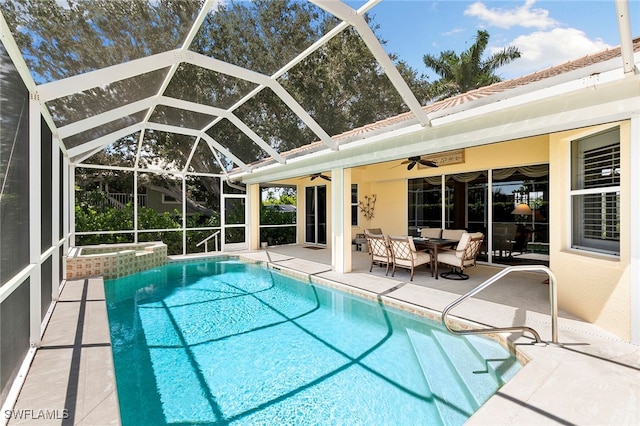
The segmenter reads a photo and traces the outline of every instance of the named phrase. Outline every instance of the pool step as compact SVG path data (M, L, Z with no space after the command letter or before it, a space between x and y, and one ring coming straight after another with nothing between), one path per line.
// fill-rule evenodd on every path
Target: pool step
M410 329L406 330L427 382L434 396L438 409L445 424L461 424L475 411L513 374L517 371L517 365L512 365L513 360L502 349L493 347L485 339L474 336L459 337L442 330L433 330L428 334ZM507 378L503 377L506 373L510 374Z
M492 341L477 335L470 335L465 337L469 341L470 341L475 349L483 359L487 360L488 365L490 365L489 373L494 375L496 380L500 386L510 380L522 367L514 356L509 357L502 348L495 345Z
M509 359L508 355L503 352L501 354L493 352L488 357L474 345L482 343L475 340L469 340L468 336L460 337L443 330L434 330L433 335L441 349L444 356L447 356L460 379L468 389L474 400L475 409L482 405L502 384L498 378L494 368L493 363L505 359Z
M407 328L406 330L424 375L434 397L435 404L439 412L444 424L462 424L478 408L468 390L459 384L459 379L449 360L443 355L441 350L432 336Z

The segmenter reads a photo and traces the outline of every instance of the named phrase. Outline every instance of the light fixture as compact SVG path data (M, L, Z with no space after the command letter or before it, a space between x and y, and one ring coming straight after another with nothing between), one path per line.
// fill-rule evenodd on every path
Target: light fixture
M511 213L512 214L516 215L529 216L533 213L531 208L525 203L519 203Z

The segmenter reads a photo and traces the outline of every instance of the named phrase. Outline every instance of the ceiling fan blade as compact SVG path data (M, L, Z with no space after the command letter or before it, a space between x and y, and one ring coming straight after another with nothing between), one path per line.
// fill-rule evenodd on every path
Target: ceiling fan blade
M316 174L313 175L311 175L310 180L312 181L316 179L316 178L320 176Z
M331 177L329 177L324 175L320 175L318 176L325 180L330 181L331 181Z
M407 166L407 170L411 170L415 167L416 163L414 160L413 162L412 162Z
M411 160L406 160L400 163L401 164L408 164L412 162Z
M429 167L438 167L437 163L433 161L429 160L424 160L423 159L419 160L419 162L421 165Z

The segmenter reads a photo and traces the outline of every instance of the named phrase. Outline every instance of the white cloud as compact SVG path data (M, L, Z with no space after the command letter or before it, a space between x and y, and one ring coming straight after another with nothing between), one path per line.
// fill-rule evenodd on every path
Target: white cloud
M495 27L515 30L519 27L533 29L531 33L519 35L509 43L504 37L501 41L505 46L488 48L493 54L507 46L516 46L521 53L521 57L496 71L501 77L507 79L524 75L579 58L587 54L603 50L610 47L600 39L591 40L584 31L574 28L563 28L559 22L551 17L548 10L534 7L536 0L525 0L523 5L508 9L498 8L489 8L480 1L475 2L466 9L464 14L479 19L479 27Z
M465 32L465 29L461 28L455 28L451 30L443 33L442 34L442 35L447 36L453 35L459 33Z
M464 15L478 18L487 25L507 29L515 26L519 26L528 28L545 29L553 28L557 26L558 22L550 17L548 10L533 7L535 0L526 0L524 4L520 7L510 9L496 8L489 9L484 3L478 1L472 4L464 11Z
M577 59L585 55L603 50L612 47L600 40L590 40L583 31L572 28L556 28L549 31L537 31L527 35L520 35L507 45L517 46L522 56L509 64L499 69L498 73L505 78L517 77L526 74ZM504 48L491 48L492 53Z

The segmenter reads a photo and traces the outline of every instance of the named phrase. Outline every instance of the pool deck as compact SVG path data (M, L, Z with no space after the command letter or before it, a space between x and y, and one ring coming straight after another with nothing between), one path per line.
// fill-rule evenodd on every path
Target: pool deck
M68 280L65 284L46 329L41 344L34 357L11 416L4 413L2 417L11 425L119 425L120 418L109 328L102 278Z
M616 425L640 425L640 348L561 310L558 322L559 344L534 345L530 336L519 333L505 334L519 353L529 360L523 369L482 406L468 421L468 425L528 425L537 424ZM120 423L104 295L100 290L102 279L68 281L45 333L41 348L37 352L15 407L22 410L67 409L70 415L68 419L39 420L37 424L68 424L91 425ZM352 273L342 274L331 271L329 250L310 250L300 246L282 246L257 251L233 253L249 260L265 262L282 269L308 274L354 292L381 298L395 305L440 312L449 303L499 271L496 267L481 265L468 271L471 277L468 281L435 280L426 270L418 271L412 283L407 270L397 270L395 277L385 276L385 269L376 266L369 273L370 261L365 253L353 252ZM509 275L456 308L451 315L491 326L527 325L537 330L545 341L551 341L551 325L549 302L549 286L543 283L546 275L529 272L518 272ZM33 424L12 418L8 424Z

